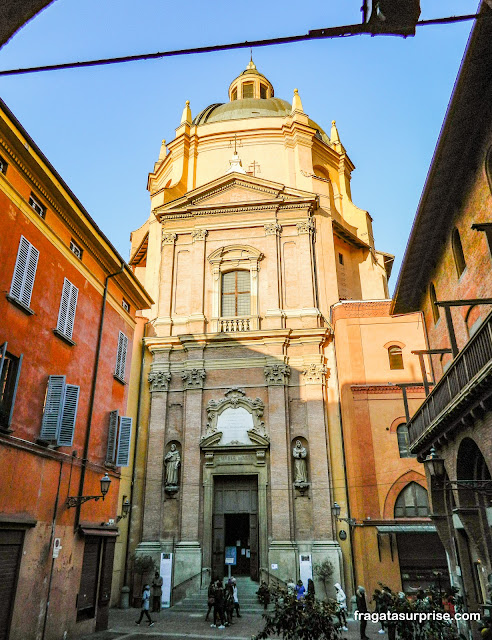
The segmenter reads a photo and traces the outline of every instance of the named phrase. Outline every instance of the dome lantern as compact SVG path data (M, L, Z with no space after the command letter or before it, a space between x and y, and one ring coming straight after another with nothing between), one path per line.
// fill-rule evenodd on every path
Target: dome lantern
M272 85L268 79L257 70L256 66L251 58L246 68L231 84L229 88L229 101L248 99L268 99L274 97L274 90Z

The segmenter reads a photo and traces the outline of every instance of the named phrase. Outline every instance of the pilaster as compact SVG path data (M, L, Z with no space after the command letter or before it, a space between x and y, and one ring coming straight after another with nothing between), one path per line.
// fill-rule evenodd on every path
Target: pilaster
M191 291L191 303L189 321L189 329L190 333L203 333L205 329L204 302L205 257L206 245L206 237L208 233L206 229L196 229L191 232L192 240L192 268Z
M161 327L158 331L160 335L171 335L171 328L172 324L171 315L172 293L172 287L174 276L175 245L177 237L176 233L163 230L162 234L161 257L161 267L159 279L160 283L159 290L159 298L158 317L154 325Z
M276 221L264 224L265 235L268 239L268 250L267 254L268 258L267 267L268 297L268 301L271 306L266 312L262 325L262 329L275 329L284 327L284 314L282 310L282 286L280 256L280 239L282 228L280 224Z

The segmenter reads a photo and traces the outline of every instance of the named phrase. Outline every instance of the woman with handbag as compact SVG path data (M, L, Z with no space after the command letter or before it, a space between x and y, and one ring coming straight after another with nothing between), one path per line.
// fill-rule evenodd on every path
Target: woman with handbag
M213 578L212 578L210 582L210 584L208 588L208 595L207 593L208 599L207 603L208 605L208 610L206 616L205 621L208 621L210 612L211 612L214 606L215 602L215 582Z

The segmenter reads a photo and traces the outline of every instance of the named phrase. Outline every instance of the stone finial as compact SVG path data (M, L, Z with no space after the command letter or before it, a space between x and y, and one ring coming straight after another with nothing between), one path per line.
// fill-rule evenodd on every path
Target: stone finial
M232 158L229 162L230 166L225 175L235 172L237 173L246 174L246 172L242 166L242 163L236 151L235 151Z
M164 139L163 138L161 145L158 161L160 162L164 160L166 158L167 154L166 140Z
M333 120L332 123L330 136L330 140L332 144L340 144L340 139L335 120Z
M304 113L303 108L300 96L299 95L297 87L296 89L295 87L292 105L292 112L299 112Z
M184 107L181 119L181 124L186 124L184 123L191 124L192 122L192 117L190 105L190 101L188 100L187 100Z

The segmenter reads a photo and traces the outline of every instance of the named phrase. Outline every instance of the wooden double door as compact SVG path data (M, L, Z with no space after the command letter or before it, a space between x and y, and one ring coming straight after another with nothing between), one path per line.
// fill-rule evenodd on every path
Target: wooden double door
M257 476L214 476L213 528L213 572L215 577L223 578L227 573L228 569L225 563L225 554L226 548L235 547L236 564L231 567L232 575L248 575L254 580L258 580L259 569L258 536L258 485Z

